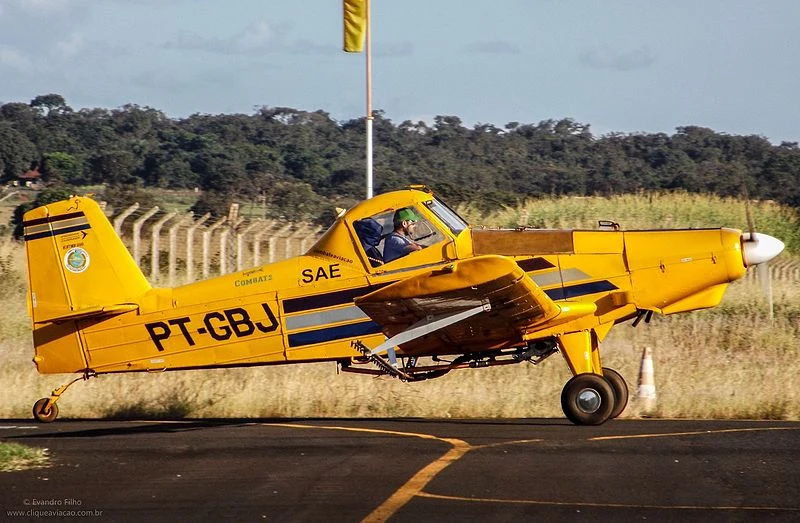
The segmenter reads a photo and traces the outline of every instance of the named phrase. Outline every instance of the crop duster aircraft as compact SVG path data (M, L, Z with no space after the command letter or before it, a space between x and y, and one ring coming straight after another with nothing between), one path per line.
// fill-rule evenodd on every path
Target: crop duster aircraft
M102 374L215 368L328 361L337 362L343 371L396 377L408 383L441 376L453 370L540 361L559 351L573 375L563 388L561 401L564 414L575 424L597 425L619 415L627 404L628 388L618 372L602 366L600 344L615 324L631 320L636 324L656 313L665 315L717 306L729 282L742 278L748 266L766 262L781 252L784 244L771 236L725 228L708 229L623 231L611 222L601 230L480 229L471 227L424 186L413 187L380 195L346 210L306 254L294 258L174 288L152 288L95 201L83 196L36 208L23 216L29 278L29 312L32 320L36 367L40 373L79 373L75 379L34 403L34 418L47 423L58 417L57 401L73 382ZM404 238L392 237L395 227Z

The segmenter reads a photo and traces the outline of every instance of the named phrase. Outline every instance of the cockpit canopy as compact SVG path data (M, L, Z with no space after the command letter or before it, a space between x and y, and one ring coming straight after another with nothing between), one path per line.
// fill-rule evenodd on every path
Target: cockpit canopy
M426 190L412 188L380 195L360 203L345 213L312 249L347 258L362 259L367 270L388 270L439 262L444 258L444 247L453 241L469 226L458 214ZM401 254L397 252L397 242L408 242L419 246ZM403 239L389 238L393 235L400 235ZM387 240L393 244L387 250Z

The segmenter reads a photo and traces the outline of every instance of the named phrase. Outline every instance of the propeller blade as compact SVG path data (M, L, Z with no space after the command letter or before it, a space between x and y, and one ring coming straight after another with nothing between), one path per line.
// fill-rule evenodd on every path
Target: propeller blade
M742 234L743 255L745 264L747 266L757 265L769 261L783 251L785 246L783 242L778 239L763 233L750 232Z
M761 263L756 268L756 275L761 287L761 290L768 304L768 313L771 321L774 317L774 312L772 291L771 278L768 263Z
M745 189L745 207L748 230L752 238L755 233L755 229L750 206L749 197L747 196L747 192ZM751 241L758 241L757 238Z

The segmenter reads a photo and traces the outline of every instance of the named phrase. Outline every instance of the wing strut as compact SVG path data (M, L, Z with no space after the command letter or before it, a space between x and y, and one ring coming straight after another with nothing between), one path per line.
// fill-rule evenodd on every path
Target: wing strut
M403 331L388 339L370 352L370 356L379 354L385 351L390 351L390 358L394 357L392 353L395 347L436 331L463 320L482 312L491 310L491 306L488 300L483 300L481 304L475 307L455 313L435 316L429 316L412 325Z
M405 381L411 381L412 377L398 368L395 351L395 347L436 331L463 320L482 312L491 310L491 306L488 300L483 300L481 305L455 313L434 316L430 315L414 324L408 328L385 341L372 351L358 340L353 343L354 347L384 372ZM379 355L383 352L388 352L388 361Z

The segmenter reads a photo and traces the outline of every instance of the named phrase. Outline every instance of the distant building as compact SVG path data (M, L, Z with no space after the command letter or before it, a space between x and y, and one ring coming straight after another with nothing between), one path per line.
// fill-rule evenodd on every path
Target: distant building
M27 187L35 188L41 186L42 182L41 178L42 174L39 170L38 163L30 169L18 177L17 181L19 185Z

